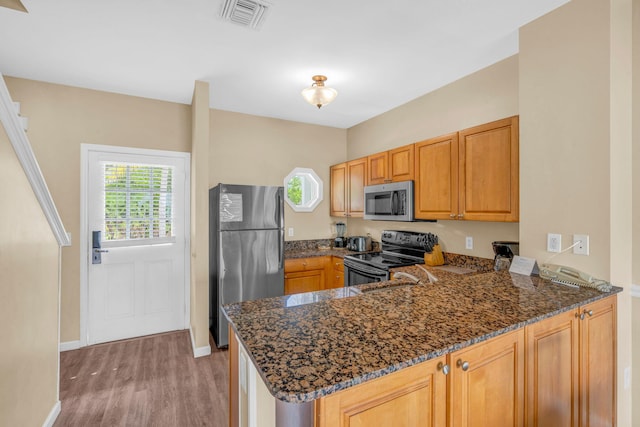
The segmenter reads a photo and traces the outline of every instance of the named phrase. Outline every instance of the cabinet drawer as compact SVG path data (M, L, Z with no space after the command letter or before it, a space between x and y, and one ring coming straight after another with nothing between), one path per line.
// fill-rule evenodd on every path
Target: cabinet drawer
M285 260L285 272L292 272L313 270L322 269L325 267L327 261L327 257L323 256L318 257L301 258L293 259L289 259Z
M337 272L343 272L344 270L344 261L342 258L333 256L335 257L332 257L332 263L333 269Z
M334 270L332 273L331 277L331 281L328 287L331 288L339 288L344 287L344 274L342 271L338 271Z

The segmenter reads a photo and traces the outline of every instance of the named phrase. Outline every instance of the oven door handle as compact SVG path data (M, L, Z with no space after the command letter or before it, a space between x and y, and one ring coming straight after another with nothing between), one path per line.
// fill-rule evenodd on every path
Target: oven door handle
M360 272L379 277L386 277L388 271L370 266L365 265L358 262L351 262L345 258L344 263L345 274L347 269L351 269L355 272Z

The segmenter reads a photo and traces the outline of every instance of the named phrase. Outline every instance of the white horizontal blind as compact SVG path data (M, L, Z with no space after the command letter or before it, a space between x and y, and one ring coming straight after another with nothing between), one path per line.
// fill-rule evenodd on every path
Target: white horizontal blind
M174 166L146 165L125 163L103 162L104 204L104 241L120 241L150 239L163 240L173 236L173 182Z

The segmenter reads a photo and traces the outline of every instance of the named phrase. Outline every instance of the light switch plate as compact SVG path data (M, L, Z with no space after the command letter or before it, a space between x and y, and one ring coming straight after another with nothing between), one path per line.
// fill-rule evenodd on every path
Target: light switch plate
M293 237L294 235L294 229L293 227L289 227L288 230L288 237Z

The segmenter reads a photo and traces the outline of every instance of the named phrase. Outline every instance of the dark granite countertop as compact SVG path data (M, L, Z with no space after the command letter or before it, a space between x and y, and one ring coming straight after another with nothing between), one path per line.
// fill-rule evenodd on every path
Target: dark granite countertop
M303 258L325 256L334 256L342 258L347 255L358 253L359 252L350 251L344 248L329 248L325 249L319 248L314 249L290 250L285 251L284 255L285 259L290 259Z
M409 285L406 281L398 280L338 289L237 303L225 306L226 313L237 335L248 352L268 388L277 399L294 403L308 402L323 396L496 336L619 292L619 287L606 294L590 288L573 288L555 284L538 278L503 272L473 272L469 274L457 274L428 266L439 281L434 284ZM420 277L424 283L428 281L426 274L417 266L398 269Z

